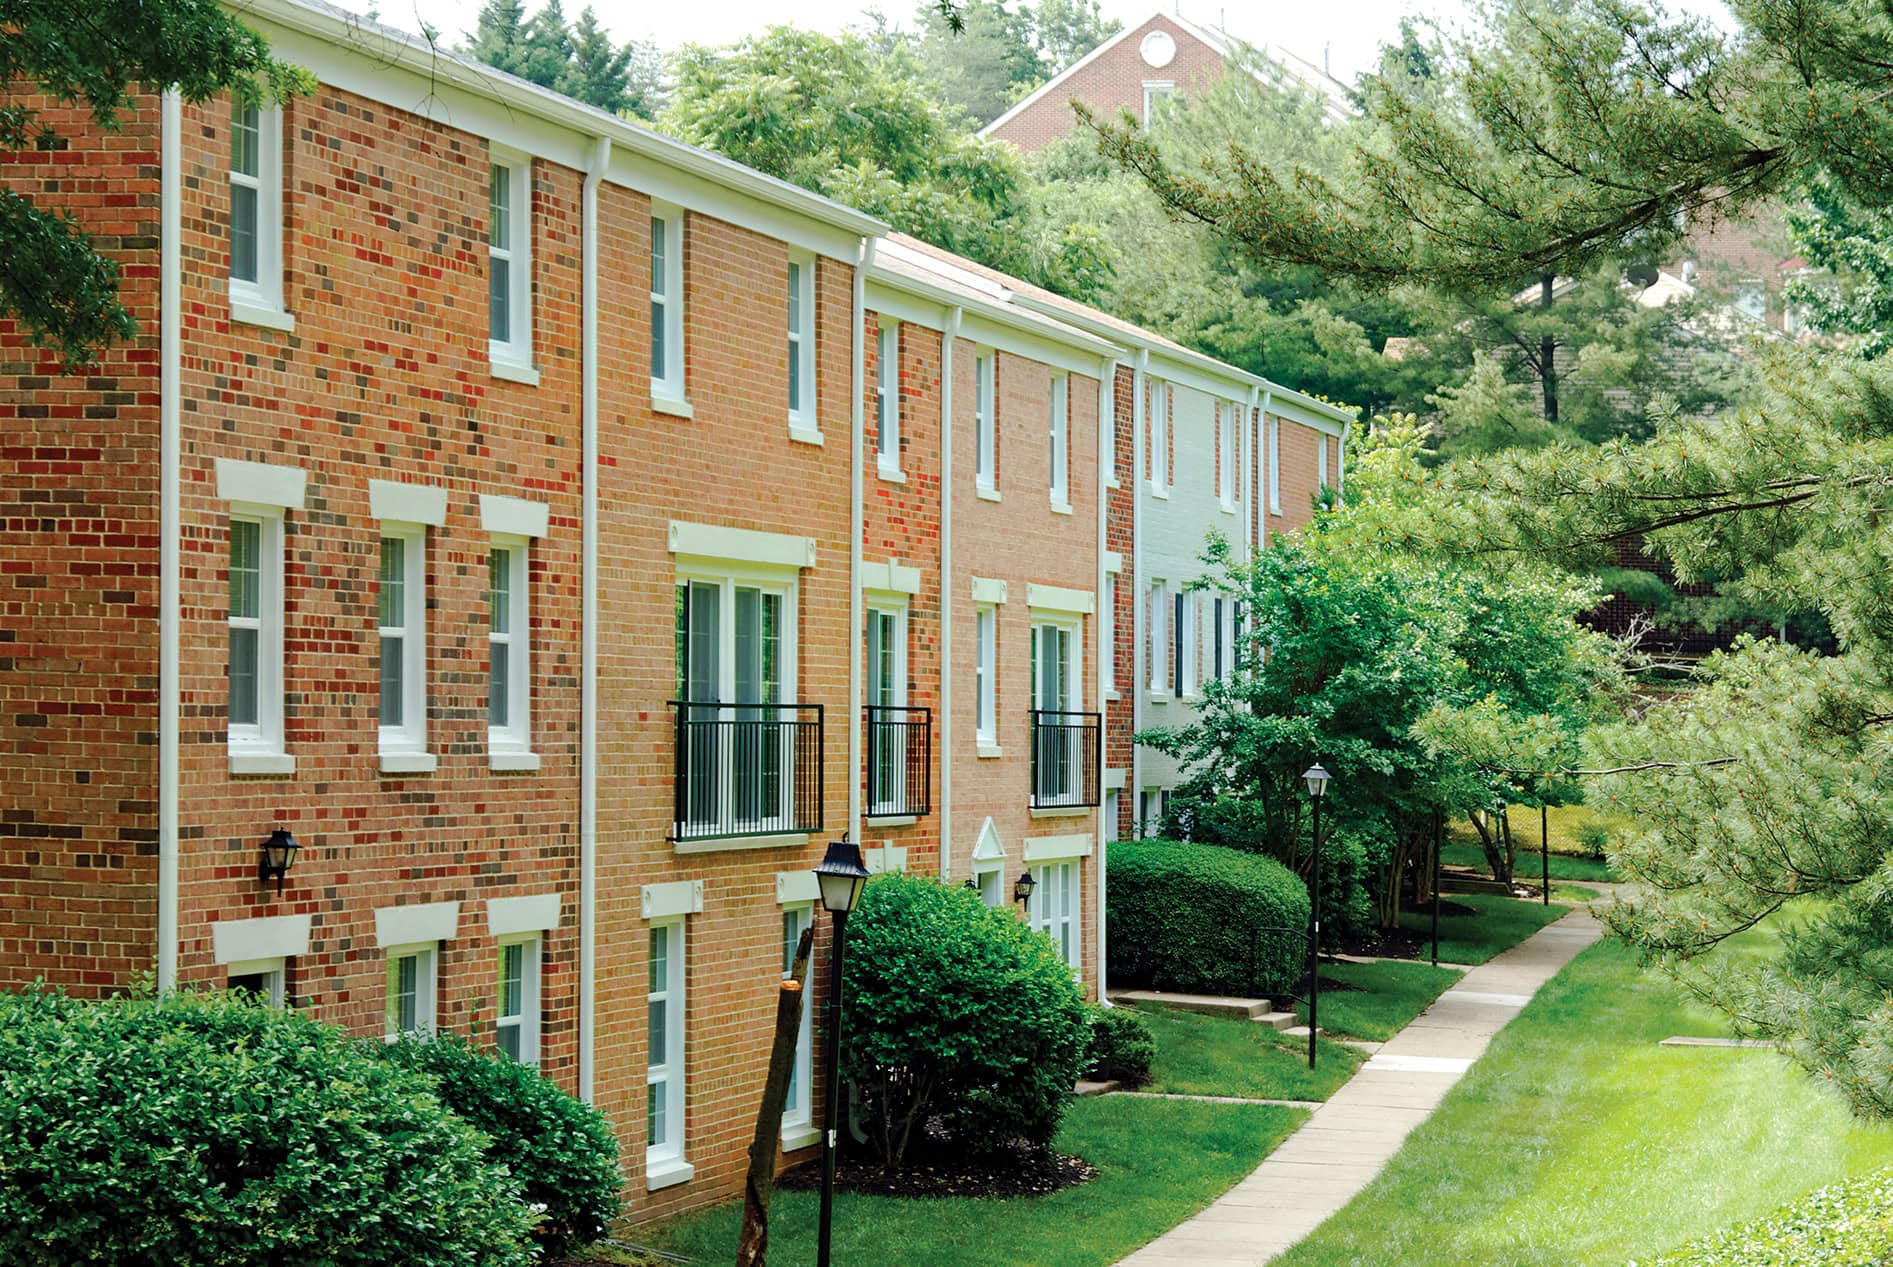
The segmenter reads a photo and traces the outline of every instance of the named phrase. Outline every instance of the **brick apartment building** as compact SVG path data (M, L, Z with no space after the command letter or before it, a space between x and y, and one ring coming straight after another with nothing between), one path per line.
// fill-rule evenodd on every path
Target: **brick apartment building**
M147 97L116 134L55 113L66 148L6 155L6 182L78 215L119 263L141 334L80 376L0 327L1 642L0 988L46 979L94 995L133 985L240 984L363 1033L451 1027L530 1063L604 1110L621 1134L632 1216L650 1218L739 1190L786 948L815 917L814 862L841 831L864 843L871 866L972 883L999 905L1022 870L1040 884L1023 917L1049 934L1091 993L1102 992L1104 843L1130 831L1143 643L1141 540L1180 505L1232 485L1250 546L1294 522L1326 468L1339 483L1344 413L912 240L850 209L309 0L258 0L242 16L320 84L278 110ZM790 1162L814 1145L814 1026L805 1022L783 1142ZM261 879L262 841L281 828L302 844L286 875ZM1152 443L1166 451L1168 500L1145 495L1137 465ZM1280 487L1284 515L1263 514L1263 486ZM1147 404L1172 383L1163 423Z

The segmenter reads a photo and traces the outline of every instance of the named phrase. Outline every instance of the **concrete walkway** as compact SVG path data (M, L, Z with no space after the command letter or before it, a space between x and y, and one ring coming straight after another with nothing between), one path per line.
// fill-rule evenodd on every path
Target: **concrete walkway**
M1255 1267L1302 1239L1368 1185L1502 1029L1546 982L1602 933L1596 919L1579 908L1483 966L1475 967L1394 1037L1250 1175L1205 1210L1122 1261L1135 1267Z

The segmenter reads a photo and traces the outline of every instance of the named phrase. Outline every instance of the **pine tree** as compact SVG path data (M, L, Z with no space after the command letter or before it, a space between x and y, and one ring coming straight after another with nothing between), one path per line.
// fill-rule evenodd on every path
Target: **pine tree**
M463 51L484 63L511 74L524 76L526 65L526 20L523 0L486 0L479 12L471 41Z
M615 114L628 107L629 68L636 50L633 43L614 49L610 37L599 25L593 8L588 3L581 12L571 38L571 60L557 86L559 90L578 100Z
M573 58L573 46L571 32L564 17L560 0L545 0L544 4L526 26L523 45L523 67L518 73L525 79L548 88L559 88L569 75Z

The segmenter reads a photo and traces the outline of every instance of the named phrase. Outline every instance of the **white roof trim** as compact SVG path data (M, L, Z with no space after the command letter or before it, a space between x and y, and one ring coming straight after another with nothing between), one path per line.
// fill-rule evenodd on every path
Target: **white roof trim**
M980 831L972 857L975 862L983 862L1004 861L1006 857L1004 846L991 817L987 817Z

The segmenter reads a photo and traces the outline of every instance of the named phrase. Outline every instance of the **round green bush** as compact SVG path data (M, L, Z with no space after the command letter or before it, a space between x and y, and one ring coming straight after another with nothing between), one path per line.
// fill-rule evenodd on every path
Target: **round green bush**
M489 1162L501 1165L522 1182L525 1202L544 1213L535 1235L550 1254L559 1255L599 1239L622 1211L617 1141L604 1115L547 1080L538 1070L444 1032L431 1038L408 1037L377 1045L386 1058L431 1077L445 1106L484 1134L490 1142L484 1152Z
M127 1267L220 1267L322 1264L326 1267L522 1267L530 1262L533 1218L513 1177L485 1162L479 1132L443 1107L426 1075L378 1058L332 1025L221 993L180 993L88 1003L37 990L0 996L0 1262L19 1267L106 1263Z
M1090 1043L1087 1054L1087 1076L1097 1081L1113 1081L1139 1086L1149 1081L1151 1068L1157 1052L1156 1040L1141 1016L1122 1007L1107 1008L1094 1006L1089 1011L1092 1026Z
M1084 1062L1090 1026L1073 974L1044 935L1025 926L1010 909L987 909L972 890L916 876L888 874L870 881L849 924L843 998L847 1016L842 1066L858 1094L871 1145L889 1169L901 1167L931 1126L942 1141L969 1154L1049 1145Z
M1124 841L1109 846L1106 890L1109 978L1116 985L1139 984L1162 990L1228 995L1271 994L1290 990L1305 975L1309 900L1305 885L1278 861L1223 847L1164 841Z

